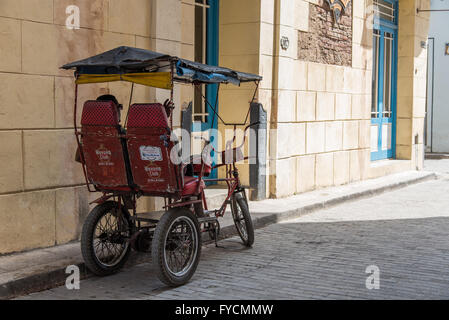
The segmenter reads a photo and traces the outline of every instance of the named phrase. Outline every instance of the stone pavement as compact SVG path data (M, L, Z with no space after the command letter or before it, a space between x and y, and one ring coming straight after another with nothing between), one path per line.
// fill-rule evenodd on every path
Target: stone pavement
M298 217L310 212L362 197L368 197L397 188L428 179L434 179L436 174L429 172L409 171L375 179L358 182L346 185L317 190L283 199L269 199L262 201L250 203L251 214L256 228L260 228L273 223ZM52 288L64 284L67 276L64 271L68 265L79 265L83 279L92 276L85 267L81 256L79 243L75 242L70 244L0 257L0 298L7 298ZM227 214L220 222L222 227L220 233L223 238L227 238L236 234L231 215ZM149 255L133 253L126 266L130 266L149 261Z
M196 273L187 285L174 289L163 286L155 276L150 263L139 264L110 277L103 278L93 277L82 281L80 290L67 290L64 286L22 297L21 299L271 299L449 299L449 179L443 174L440 179L423 182L400 189L386 192L377 196L344 203L293 219L270 225L256 231L256 240L253 249L244 249L236 237L221 241L219 249L211 245L203 247L201 259ZM372 275L365 272L368 265L379 268L379 289L367 290L366 285L367 277ZM431 166L444 164L435 162Z
M441 159L433 159L425 160L424 165L424 170L429 171L435 172L441 176L445 176L449 174L449 160L448 158L445 158Z

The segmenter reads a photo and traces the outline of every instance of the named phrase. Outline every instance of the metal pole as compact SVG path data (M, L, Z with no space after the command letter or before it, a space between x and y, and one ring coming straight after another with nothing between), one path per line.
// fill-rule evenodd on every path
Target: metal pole
M422 12L448 12L449 10L449 9L421 9L417 8L417 13Z
M171 87L170 96L170 100L173 104L174 92L174 63L172 60L170 64L171 72ZM171 110L170 121L170 129L173 130L173 117L174 109Z
M255 158L250 159L250 185L251 187L250 200L262 200L266 198L266 160L267 154L266 150L267 140L267 113L263 108L262 104L253 102L250 106L250 122L252 123L259 122L259 124L253 127L250 132L251 139L256 139L250 142L250 156Z

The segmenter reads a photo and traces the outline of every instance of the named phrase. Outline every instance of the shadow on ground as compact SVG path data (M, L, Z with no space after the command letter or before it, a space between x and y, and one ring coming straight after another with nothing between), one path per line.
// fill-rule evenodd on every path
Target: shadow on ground
M80 290L71 290L61 287L21 298L27 299L253 299L449 299L449 234L449 217L433 217L431 218L334 222L288 222L272 225L256 231L255 247L248 249L244 248L236 237L219 242L218 249L213 245L204 246L198 269L191 281L187 285L177 288L169 288L162 285L156 277L151 263L145 263L126 269L115 275L103 278L95 277L82 281ZM380 271L380 289L367 290L366 285L367 278L371 273L365 273L367 266L377 266Z

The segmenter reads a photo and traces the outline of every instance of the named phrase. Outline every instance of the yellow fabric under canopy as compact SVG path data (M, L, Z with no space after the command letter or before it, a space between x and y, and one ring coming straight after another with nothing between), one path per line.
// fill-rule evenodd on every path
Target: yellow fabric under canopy
M153 87L165 89L172 89L171 74L168 72L153 72L151 73L139 73L117 74L83 74L79 75L76 81L77 84L100 83L107 82L122 81L126 81L143 85Z

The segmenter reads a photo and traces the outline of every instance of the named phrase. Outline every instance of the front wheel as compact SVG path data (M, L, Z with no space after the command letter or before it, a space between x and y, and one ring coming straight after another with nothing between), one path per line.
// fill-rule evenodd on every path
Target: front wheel
M231 210L234 222L237 230L241 238L244 245L248 247L252 246L254 242L254 230L252 220L249 211L247 202L245 198L239 193L237 193L232 196L231 201Z
M130 253L129 239L131 234L131 224L129 214L124 208L120 211L116 202L108 201L95 207L90 213L84 222L81 239L81 249L85 264L95 275L103 276L113 274L123 267Z
M156 227L152 243L152 260L155 267L158 278L164 283L173 287L182 285L188 282L196 270L199 261L201 249L201 237L199 225L197 219L191 211L186 209L172 209L162 216Z

